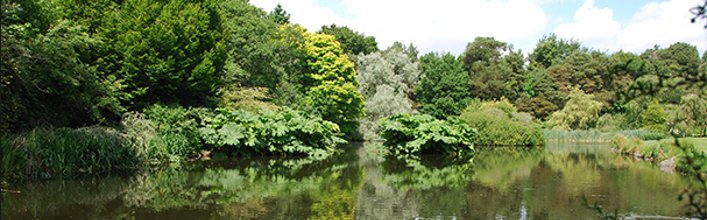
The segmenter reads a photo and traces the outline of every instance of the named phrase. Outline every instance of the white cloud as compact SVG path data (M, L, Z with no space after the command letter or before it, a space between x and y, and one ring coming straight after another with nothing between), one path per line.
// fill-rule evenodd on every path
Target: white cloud
M691 24L689 9L699 4L702 0L671 0L649 3L640 8L628 22L621 24L614 19L615 11L609 8L596 7L593 0L586 0L569 21L548 29L550 15L546 14L542 7L551 4L558 4L568 0L441 0L434 1L424 0L340 0L339 8L334 9L323 6L321 0L251 0L251 3L268 11L272 10L278 2L291 14L291 20L306 27L311 31L316 31L323 25L335 24L344 25L370 36L375 36L382 49L397 41L416 44L422 53L433 51L449 51L456 54L461 53L468 42L479 36L490 36L505 42L516 43L515 47L531 53L537 41L547 30L554 31L561 37L578 39L586 46L597 49L612 51L624 50L639 53L657 44L664 47L679 41L686 42L697 46L700 51L704 51L707 45L707 36L702 28L703 24ZM346 18L336 13L342 10L346 11Z
M650 2L640 8L626 24L622 25L613 18L613 10L608 8L599 8L594 5L594 0L586 0L584 4L576 11L573 22L560 24L555 29L555 33L564 38L572 38L580 41L586 46L597 49L612 51L622 50L640 53L656 45L666 47L678 41L692 44L698 47L699 51L704 51L707 40L707 36L701 26L690 22L691 15L689 9L697 5L699 0L692 1L684 0L673 0L661 2Z
M476 36L491 36L506 42L514 42L530 38L539 40L547 24L547 18L539 2L528 0L515 0L499 1L477 0L439 0L435 1L421 0L341 0L350 16L346 19L339 16L331 9L320 6L315 0L304 0L280 2L291 15L292 22L301 24L312 31L318 30L321 26L333 23L344 25L370 36L375 36L380 47L384 48L396 41L407 43L414 43L423 53L431 51L447 51L457 54L463 51L467 43L472 41ZM275 0L254 0L250 2L269 11L277 4ZM517 45L526 51L534 45Z
M574 16L574 21L571 23L564 23L559 25L555 28L555 32L559 37L566 38L576 39L587 45L590 45L598 49L606 50L616 48L616 37L621 29L621 25L613 19L614 14L612 9L608 8L599 8L594 5L594 0L587 0L577 11Z
M671 44L679 41L696 45L700 52L705 50L707 41L707 36L705 31L702 27L702 23L694 24L690 22L692 16L689 12L689 9L703 2L700 0L672 0L658 3L652 2L645 5L635 14L631 20L622 30L618 35L619 46L623 49L636 52L645 50L657 44L663 47L667 47Z

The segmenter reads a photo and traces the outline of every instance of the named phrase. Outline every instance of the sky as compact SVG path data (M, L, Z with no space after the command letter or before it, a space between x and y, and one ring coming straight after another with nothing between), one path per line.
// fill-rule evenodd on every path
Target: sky
M696 46L701 54L707 47L707 32L703 27L705 22L691 23L692 15L688 9L705 2L702 0L250 0L252 4L269 12L279 3L291 16L290 23L297 23L312 31L317 31L324 25L335 24L339 26L345 26L369 36L374 36L382 49L386 48L396 41L414 44L423 54L429 52L450 52L454 54L460 54L468 43L473 41L475 37L493 37L501 41L513 44L515 49L520 49L526 53L531 52L538 40L552 32L565 39L573 39L592 49L609 52L624 51L640 53L657 45L665 47L677 42L685 42Z

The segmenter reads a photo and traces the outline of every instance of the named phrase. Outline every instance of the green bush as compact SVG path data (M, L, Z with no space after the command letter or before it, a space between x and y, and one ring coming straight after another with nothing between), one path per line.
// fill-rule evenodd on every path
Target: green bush
M237 153L303 154L310 156L321 157L329 155L333 152L335 146L345 142L340 136L339 126L333 123L314 116L307 115L302 112L286 108L276 112L267 110L261 111L257 114L241 110L233 110L220 108L207 114L203 119L203 126L199 130L200 136L206 143L217 150L226 151Z
M197 119L199 118L198 109L189 109L179 106L174 107L159 105L154 105L144 110L145 119L149 120L153 123L155 131L155 137L149 141L149 147L147 152L148 156L151 160L155 160L162 161L166 160L175 161L195 155L202 146L198 130L198 126Z
M486 146L542 146L545 142L545 138L541 129L520 114L516 112L516 108L506 100L502 99L501 101L492 101L475 104L468 106L459 117L464 121L474 128L478 129L478 138L474 144Z
M660 104L657 100L653 100L647 107L645 111L640 114L642 126L643 125L642 129L658 132L666 132L667 130L665 124L667 120L668 115L664 109L662 104Z
M450 118L447 120L439 120L432 116L424 114L412 115L405 113L384 118L380 120L381 127L380 136L385 139L384 145L392 148L391 152L395 154L406 154L410 155L419 154L426 152L438 152L455 155L468 154L473 153L474 149L473 141L477 136L476 130L470 127L458 118Z
M120 133L114 129L99 127L87 127L78 129L62 128L47 128L37 129L17 135L2 137L2 168L4 180L31 179L47 179L51 178L103 174L110 172L130 171L140 167L144 160L130 142Z
M179 106L174 107L159 105L154 105L146 109L141 113L136 112L124 114L122 121L122 129L128 139L145 158L153 163L170 162L179 162L191 156L195 156L202 146L198 131L198 125L199 113L198 109L189 109Z

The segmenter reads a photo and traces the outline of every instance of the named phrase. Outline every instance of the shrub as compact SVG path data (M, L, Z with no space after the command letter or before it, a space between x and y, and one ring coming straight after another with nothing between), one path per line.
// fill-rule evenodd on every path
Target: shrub
M461 115L460 118L472 127L477 129L479 135L474 144L488 146L539 146L544 145L544 136L542 130L536 125L531 123L529 116L516 112L516 108L505 99L498 101L490 101L474 104L467 107Z
M77 129L63 128L47 128L37 129L17 135L2 137L2 163L3 179L22 179L26 178L37 179L45 179L69 176L76 176L96 174L104 174L108 172L123 171L131 171L141 166L143 159L138 152L123 135L113 129L101 127L86 127Z
M203 119L203 127L199 128L200 136L206 143L217 150L245 153L298 154L304 154L310 156L321 157L330 155L338 144L346 142L339 137L340 133L338 125L315 116L306 115L305 113L287 108L278 111L262 110L258 114L240 110L233 110L220 108L207 114Z
M430 115L423 114L413 115L405 113L383 118L380 122L381 127L380 136L385 139L384 145L392 148L393 154L406 154L410 155L419 154L426 152L439 152L447 154L459 155L473 153L474 149L473 140L477 136L476 131L459 119L455 118L450 118L446 121L437 119Z

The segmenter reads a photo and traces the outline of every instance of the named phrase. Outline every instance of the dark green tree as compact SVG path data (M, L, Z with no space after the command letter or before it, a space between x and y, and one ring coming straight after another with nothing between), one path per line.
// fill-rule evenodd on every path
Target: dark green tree
M523 76L526 71L524 65L524 57L520 51L514 51L511 45L501 42L489 37L477 37L473 42L468 44L463 56L463 60L466 68L470 75L470 89L473 96L483 99L497 99L502 97L506 97L515 100L522 89Z
M420 110L424 113L432 115L438 118L444 118L448 116L459 115L461 111L465 108L470 98L470 94L468 88L469 77L462 63L455 57L448 53L443 55L432 53L428 53L420 58L420 64L421 74L419 83L416 92L417 96L416 99L421 105Z
M345 53L350 55L369 54L375 52L379 50L376 42L375 37L370 36L366 36L363 34L355 31L345 26L339 26L332 24L328 26L322 26L320 31L317 33L322 33L331 35L335 36L336 40L340 42L343 49Z
M473 71L474 64L481 65L487 65L499 62L504 52L510 50L508 43L498 41L491 37L477 37L474 41L468 44L463 54L463 60L465 68L469 71Z
M280 4L277 4L277 5L268 15L269 18L276 23L280 25L287 24L291 23L290 22L290 14L285 10L284 10Z
M518 107L519 111L527 112L531 113L534 117L543 119L550 115L553 112L558 110L563 107L566 95L559 90L559 85L551 75L544 69L531 70L527 75L524 76L523 91L516 100L514 104Z
M659 50L656 55L668 65L673 72L672 77L680 77L692 81L703 80L698 77L698 68L701 62L700 60L699 53L695 46L683 42L679 42L671 45L667 48Z
M223 77L226 83L249 87L264 87L274 90L288 72L298 72L287 66L295 48L280 40L278 34L278 25L272 20L267 18L265 12L258 8L249 4L247 0L225 0L219 2L223 19L223 24L228 37L224 44L228 50L228 58L225 63L224 73Z
M536 45L536 46L529 56L530 62L541 66L547 68L559 62L567 57L577 50L582 50L580 43L570 40L566 40L558 38L554 33L548 36L544 36Z
M159 102L168 103L178 103L184 105L205 105L221 85L221 75L227 50L224 45L224 29L218 4L212 0L193 0L183 1L179 0L159 1L125 0L120 9L109 14L104 25L98 29L108 48L106 55L97 60L102 70L120 80L124 83L125 100L133 110Z

